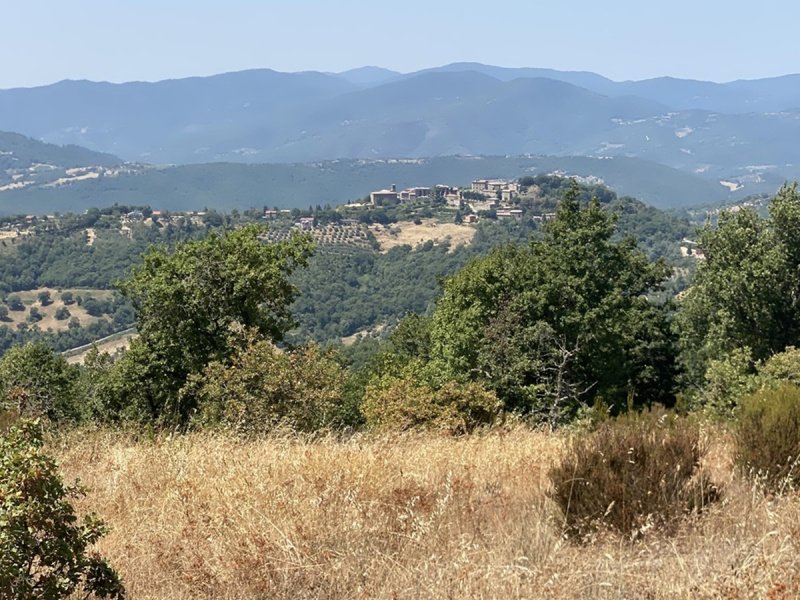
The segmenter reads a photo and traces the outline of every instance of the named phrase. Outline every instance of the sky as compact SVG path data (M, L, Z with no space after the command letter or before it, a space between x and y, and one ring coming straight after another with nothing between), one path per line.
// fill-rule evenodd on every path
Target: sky
M800 72L800 52L797 48L796 28L800 18L800 2L785 0L740 1L698 0L577 0L523 1L384 0L292 1L260 0L0 0L0 65L0 88L36 86L70 78L117 82L137 80L149 81L257 68L291 71L311 70L336 72L370 64L405 72L466 60L511 67L535 67L593 71L616 80L669 76L716 81L757 78Z

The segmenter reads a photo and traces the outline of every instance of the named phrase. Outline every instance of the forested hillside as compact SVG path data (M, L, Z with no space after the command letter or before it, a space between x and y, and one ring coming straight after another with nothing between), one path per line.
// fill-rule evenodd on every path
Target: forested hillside
M582 157L510 156L457 157L452 156L426 159L340 160L295 164L240 164L222 163L165 167L130 165L108 170L93 170L94 176L80 179L50 172L41 182L26 174L27 186L0 190L0 215L21 213L50 214L58 212L81 212L96 206L125 205L148 205L155 209L190 211L206 207L220 211L243 210L263 206L306 209L310 206L329 204L335 205L366 196L372 191L395 183L400 189L411 186L444 184L464 187L478 177L516 178L522 174L539 175L557 173L573 176L594 177L621 194L636 197L660 209L718 202L738 196L717 183L652 162L625 157L603 159ZM768 178L769 191L775 189L784 180ZM54 177L65 179L60 186L49 185Z
M301 291L291 310L299 326L291 332L290 339L297 343L312 339L328 343L360 333L365 334L396 324L406 313L428 313L441 291L441 282L471 259L507 242L521 243L540 235L540 224L530 217L519 221L500 221L486 218L464 230L475 232L467 246L448 241L399 246L385 252L370 246L355 244L349 236L319 246L306 269L298 270L293 279ZM150 218L150 209L143 210L149 221L129 220L127 216L135 207L122 205L107 209L93 209L82 215L62 215L55 221L45 220L30 226L31 235L0 239L0 289L6 298L18 292L43 288L85 288L109 290L139 262L144 252L153 244L172 248L179 242L253 222L263 222L261 211L223 215L212 210L195 217L187 213ZM651 258L664 257L680 263L679 241L691 231L688 222L629 198L619 198L604 186L583 186L583 202L596 195L607 209L619 215L619 235L633 234ZM45 336L62 351L130 326L133 315L119 304L91 328L74 328L49 333L32 322L21 329L15 323L0 325L2 350L14 343ZM295 217L312 214L319 224L337 222L346 217L385 223L431 217L453 223L455 212L423 202L415 206L390 208L322 208L296 212L269 224L274 232L288 231ZM569 181L558 177L527 177L538 188L537 210L554 210Z

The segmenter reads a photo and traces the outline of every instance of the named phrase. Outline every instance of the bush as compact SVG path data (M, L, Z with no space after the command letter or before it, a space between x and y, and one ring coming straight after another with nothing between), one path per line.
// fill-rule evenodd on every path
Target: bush
M270 340L256 337L250 333L245 345L236 351L227 363L216 361L209 364L200 375L192 376L181 394L185 403L187 395L195 397L198 408L195 424L203 426L220 426L234 430L239 433L254 434L265 433L279 425L286 425L301 431L313 431L332 424L338 407L342 404L345 371L333 355L313 346L286 352L277 349Z
M502 405L495 394L476 383L466 383L448 382L438 389L418 382L416 378L411 376L401 377L385 376L367 387L361 409L368 426L378 429L400 431L418 428L427 428L443 430L456 434L467 433L482 425L491 424L499 413Z
M47 306L53 303L50 292L48 291L43 291L38 294L38 299L42 307L43 306Z
M21 299L17 296L9 296L7 300L7 304L9 309L13 311L25 311L25 306Z
M88 550L105 532L104 524L92 514L79 521L69 500L84 494L79 486L65 486L58 474L55 462L41 450L43 445L41 429L35 422L23 421L0 438L0 598L22 598L55 600L70 597L80 589L85 597L124 598L125 593L119 577L106 561Z
M800 350L792 346L788 346L781 352L774 355L765 361L759 370L759 375L764 382L773 384L785 382L789 383L800 384Z
M790 384L784 384L778 387L764 389L742 400L735 432L735 462L739 468L762 483L767 491L782 491L787 487L794 489L800 482L800 388Z
M71 314L69 310L66 306L62 306L55 310L54 316L56 320L65 320L71 317Z
M600 424L596 430L576 437L560 462L550 470L549 476L553 485L552 496L562 511L566 533L583 536L603 526L621 533L636 536L652 526L661 529L667 529L681 516L700 509L707 503L717 498L716 489L699 469L699 464L705 453L697 428L684 419L663 413L643 413L626 415Z

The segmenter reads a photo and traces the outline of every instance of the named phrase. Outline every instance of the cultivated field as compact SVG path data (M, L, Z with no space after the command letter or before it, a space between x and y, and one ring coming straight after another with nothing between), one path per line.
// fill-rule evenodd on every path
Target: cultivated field
M42 319L35 323L42 330L62 331L68 329L69 321L72 317L76 317L82 326L98 321L102 317L95 317L90 315L80 306L76 302L67 306L70 313L70 318L61 320L55 319L55 314L58 309L64 306L60 296L62 291L71 291L74 296L91 297L101 300L107 299L112 295L112 291L91 289L65 289L60 291L52 288L42 288L28 291L12 292L9 296L18 296L25 305L25 311L16 311L10 310L8 314L8 321L0 324L15 326L19 323L27 322L31 306L37 307ZM49 291L53 303L43 307L38 299L38 294L43 291Z
M386 226L374 225L370 227L381 247L381 251L385 252L396 246L407 245L414 247L429 241L440 243L449 240L452 248L471 242L476 232L475 228L467 225L459 225L452 223L441 223L433 219L425 219L418 225L411 221L401 222Z
M123 574L131 598L167 599L212 598L627 598L795 598L800 594L800 499L795 495L770 499L732 475L726 442L713 443L708 468L724 490L724 501L686 522L672 538L649 530L638 543L605 534L580 545L563 537L561 516L546 496L549 468L565 448L566 437L521 429L456 439L430 435L307 441L291 436L249 442L204 433L136 442L119 434L80 431L52 443L67 478L78 477L91 489L80 508L98 511L112 528L100 548Z

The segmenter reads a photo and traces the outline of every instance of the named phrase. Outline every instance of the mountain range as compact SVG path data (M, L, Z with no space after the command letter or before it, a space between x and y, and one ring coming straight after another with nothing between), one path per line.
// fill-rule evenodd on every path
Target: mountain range
M460 63L404 74L372 66L339 73L304 72L284 73L264 69L164 81L115 84L84 81L64 81L47 86L0 90L0 130L15 131L39 140L62 145L77 145L130 162L155 164L244 163L301 163L337 159L423 158L461 155L586 157L640 159L665 166L713 184L720 196L771 191L782 181L800 176L797 140L800 135L800 75L720 83L665 78L616 82L595 73L525 68L506 68L473 63Z

